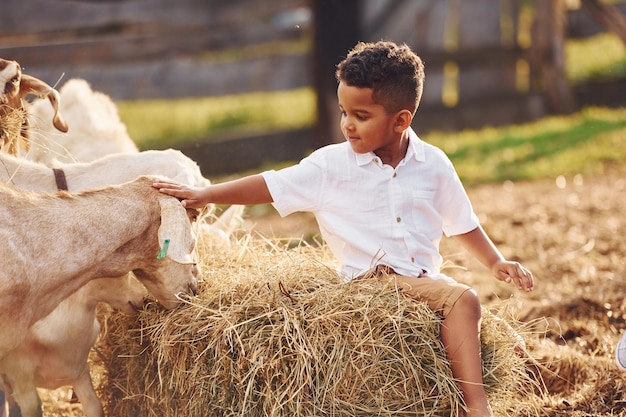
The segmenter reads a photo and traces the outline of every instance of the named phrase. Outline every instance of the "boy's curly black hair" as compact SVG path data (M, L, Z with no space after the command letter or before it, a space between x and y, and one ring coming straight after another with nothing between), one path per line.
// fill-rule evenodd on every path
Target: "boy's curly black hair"
M373 100L384 107L388 114L393 114L405 108L414 114L422 97L424 78L424 66L421 58L417 55L405 44L399 45L390 41L381 41L374 43L359 42L337 66L336 75L337 81L360 88L371 88Z

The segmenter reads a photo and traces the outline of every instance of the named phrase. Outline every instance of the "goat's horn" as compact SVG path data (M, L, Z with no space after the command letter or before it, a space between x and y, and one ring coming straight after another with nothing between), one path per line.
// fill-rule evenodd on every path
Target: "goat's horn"
M60 96L58 92L46 83L34 77L24 74L22 74L20 86L20 91L23 97L30 93L35 94L42 98L48 98L54 110L53 124L56 129L62 132L68 132L68 126L59 111Z

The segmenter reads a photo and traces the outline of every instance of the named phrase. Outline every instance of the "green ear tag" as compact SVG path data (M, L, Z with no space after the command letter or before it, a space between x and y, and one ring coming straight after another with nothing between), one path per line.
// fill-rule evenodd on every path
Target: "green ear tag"
M161 259L165 257L167 253L170 241L170 239L165 239L161 251L158 253L157 258L157 259Z

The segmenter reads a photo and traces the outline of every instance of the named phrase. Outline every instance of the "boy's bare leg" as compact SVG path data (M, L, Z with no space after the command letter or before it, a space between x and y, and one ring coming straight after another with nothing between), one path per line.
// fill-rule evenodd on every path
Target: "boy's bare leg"
M491 417L493 414L486 397L483 384L480 333L481 308L476 292L467 289L457 301L443 322L441 330L442 341L446 349L447 355L450 362L453 375L458 382L464 398L465 403L469 410L465 416L470 417L486 416Z

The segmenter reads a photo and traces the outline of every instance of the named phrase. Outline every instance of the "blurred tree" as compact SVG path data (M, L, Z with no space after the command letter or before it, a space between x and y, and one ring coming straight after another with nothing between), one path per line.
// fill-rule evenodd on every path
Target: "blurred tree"
M612 5L603 2L599 0L582 0L582 6L592 17L595 20L605 29L614 33L619 36L623 43L626 44L626 19L617 8Z

